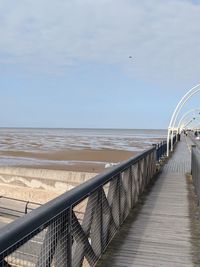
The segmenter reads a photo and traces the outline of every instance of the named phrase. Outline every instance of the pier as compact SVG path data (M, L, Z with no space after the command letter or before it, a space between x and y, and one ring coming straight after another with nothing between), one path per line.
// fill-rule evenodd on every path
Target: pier
M199 245L196 239L200 236L193 235L192 222L195 219L191 216L189 193L191 166L191 155L189 152L187 142L191 144L191 140L183 138L178 144L172 156L164 166L155 183L148 191L138 206L137 210L132 210L126 221L110 245L107 251L100 262L99 266L135 266L139 267L146 266L177 266L200 266L200 259L197 259L194 252L199 251ZM196 223L200 224L196 217Z
M200 267L200 99L199 65L200 45L200 0L195 0L101 1L84 0L72 1L10 1L2 0L0 4L1 39L0 44L0 245L0 267Z
M173 140L174 151L167 159L167 142L162 142L140 154L91 179L14 221L0 230L0 266L39 266L43 267L50 266L124 266L147 266L199 266L200 262L198 255L200 247L200 226L197 200L191 178L191 166L194 170L196 182L196 192L198 196L197 162L198 144L191 136L186 137L182 135L179 142L174 135ZM193 162L191 162L191 149L192 153Z

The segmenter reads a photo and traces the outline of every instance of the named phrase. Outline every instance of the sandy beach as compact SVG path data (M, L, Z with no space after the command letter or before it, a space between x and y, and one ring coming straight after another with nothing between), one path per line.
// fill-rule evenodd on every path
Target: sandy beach
M154 143L162 140L165 133L163 130L140 130L118 129L30 129L0 128L0 166L28 167L61 170L90 172L97 173L102 171L111 163L117 163L125 160L143 151L149 147Z
M8 209L24 209L24 204L14 200L12 201L7 200L6 197L43 204L53 199L79 185L85 182L114 165L133 157L152 146L152 144L164 139L165 132L161 130L137 130L75 129L30 129L0 128L0 204L4 207L5 204ZM6 223L9 216L1 214L0 209L0 227ZM77 206L77 210L83 210L85 206Z
M106 167L111 167L115 164L119 163L137 155L149 147L154 143L159 141L165 133L163 131L147 130L117 130L95 129L0 129L0 195L13 197L29 201L44 203L49 200L67 191L101 172L105 171Z

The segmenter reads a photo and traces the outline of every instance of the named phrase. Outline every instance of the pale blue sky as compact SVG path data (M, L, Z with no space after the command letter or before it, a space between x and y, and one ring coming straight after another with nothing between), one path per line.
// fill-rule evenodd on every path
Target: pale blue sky
M199 1L181 0L140 0L64 0L55 1L49 0L23 0L19 1L7 0L0 0L0 127L41 127L144 128L167 128L170 117L177 102L184 93L193 86L200 82L199 72L200 68L200 8ZM199 98L188 104L185 110L198 106Z

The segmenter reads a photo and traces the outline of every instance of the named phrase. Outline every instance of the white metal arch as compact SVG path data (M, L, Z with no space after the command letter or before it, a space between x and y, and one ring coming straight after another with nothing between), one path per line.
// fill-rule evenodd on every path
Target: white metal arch
M171 128L173 129L171 135L171 151L173 151L173 137L174 129L177 135L177 129L176 124L177 118L182 108L191 97L200 91L200 84L198 84L198 85L194 87L186 93L180 101L178 105L179 105L179 108L178 108L176 113L174 117L173 124Z
M191 127L193 129L197 128L197 126L199 126L200 122L200 116L198 116L194 118L196 119L194 120L193 121ZM198 127L198 128L199 128L199 127Z
M200 112L200 108L194 108L196 109L192 109L183 114L183 115L179 121L178 124L177 128L178 134L180 129L181 125L185 122L184 121L190 113L194 112L195 115L196 112Z
M168 128L167 145L167 156L169 156L169 144L171 138L171 151L173 151L173 134L174 132L177 119L178 116L182 108L189 99L194 95L200 91L200 83L189 90L181 99L177 105L175 109L171 118L170 123Z
M190 124L195 121L193 120L196 118L191 118L193 119L190 119L183 124L181 125L180 132L184 129Z
M196 117L194 118L196 119L192 119L183 125L181 127L181 131L187 127L191 122L192 126L191 124L191 129L193 129L193 130L197 128L198 127L195 127L200 125L200 116Z

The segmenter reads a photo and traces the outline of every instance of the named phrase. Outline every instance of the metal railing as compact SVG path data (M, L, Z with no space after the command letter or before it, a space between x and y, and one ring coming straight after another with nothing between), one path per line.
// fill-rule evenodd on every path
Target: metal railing
M0 215L4 214L5 215L16 217L20 217L37 208L40 206L41 206L41 204L29 201L26 201L14 198L2 196L0 196Z
M175 145L178 140L177 141L178 137L177 139L177 134L174 134L173 139L173 147ZM171 143L170 141L169 148L171 151Z
M167 142L165 141L163 141L159 143L154 145L156 146L156 158L157 162L161 161L166 155L167 151Z
M0 266L33 266L42 267L53 266L58 267L71 266L75 267L82 266L95 266L97 262L120 227L128 215L130 210L134 207L137 202L139 197L144 191L149 182L154 176L156 172L156 163L166 152L166 142L159 146L159 152L155 146L141 154L126 161L80 185L18 219L0 230Z
M163 141L162 141L159 143L155 144L156 148L156 158L157 162L160 162L161 161L166 157L167 153L167 141L165 140ZM175 134L173 137L173 146L175 146L177 141L178 141L177 137ZM171 151L171 141L169 144L169 148Z
M191 168L193 184L195 189L195 194L197 195L198 203L199 206L200 202L200 152L199 148L195 145L192 145L191 149L192 159L192 164Z

